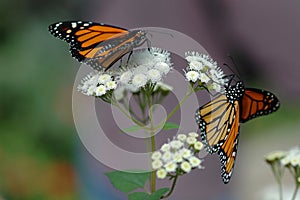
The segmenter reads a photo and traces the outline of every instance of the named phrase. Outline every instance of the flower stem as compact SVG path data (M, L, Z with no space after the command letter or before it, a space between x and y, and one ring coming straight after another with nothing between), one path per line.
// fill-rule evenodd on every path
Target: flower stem
M137 125L143 129L145 130L149 130L149 128L144 125L146 124L144 124L135 118L136 117L130 116L130 114L129 113L125 111L125 110L118 102L114 102L113 105L115 105L118 109L119 107L119 109L127 118L131 120Z
M279 199L282 200L283 200L282 186L282 182L281 179L283 174L283 170L280 163L278 162L273 163L271 165L272 171L278 184L279 190Z
M297 182L296 184L296 188L295 189L291 200L295 200L296 198L296 196L298 192L299 188L299 184Z
M146 95L147 96L147 100L149 112L150 128L150 132L151 138L150 136L151 148L151 152L154 152L156 149L155 136L155 132L153 122L153 115L151 93ZM151 172L150 183L150 189L151 193L154 193L156 190L156 175L155 171L153 171ZM150 162L148 163L151 163L151 157L149 158Z
M299 189L300 184L298 180L298 179L300 175L300 168L298 167L294 167L294 169L293 167L294 171L293 175L295 180L295 186L296 186L291 200L295 200Z
M175 177L174 177L172 185L170 190L166 195L161 198L162 199L169 197L171 195L175 188L178 176L179 176L177 173Z
M177 110L178 112L178 110L181 106L189 97L194 91L193 87L190 87L189 90L184 97L174 109L168 114L164 120L162 120L162 122L158 124L155 128L158 129L162 126L163 126L166 121L174 115Z

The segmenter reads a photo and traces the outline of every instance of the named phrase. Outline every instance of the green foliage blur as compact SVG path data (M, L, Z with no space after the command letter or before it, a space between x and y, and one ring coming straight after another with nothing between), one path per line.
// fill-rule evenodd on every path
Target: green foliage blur
M71 97L74 77L78 63L72 60L67 49L67 45L51 36L48 32L48 25L61 20L72 18L72 12L76 12L80 6L80 2L57 1L39 2L34 0L26 1L13 0L0 2L0 91L0 198L17 200L52 199L78 199L76 187L76 179L72 163L74 162L72 151L77 138L76 132L73 126L71 107Z

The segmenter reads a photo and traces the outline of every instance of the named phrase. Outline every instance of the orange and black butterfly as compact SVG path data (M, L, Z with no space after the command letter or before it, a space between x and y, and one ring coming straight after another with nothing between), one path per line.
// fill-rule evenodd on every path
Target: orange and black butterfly
M49 26L49 32L56 37L60 39L65 41L70 44L70 51L73 57L79 61L87 64L97 70L101 70L103 69L108 70L112 65L126 54L130 52L135 48L142 45L147 39L146 36L146 32L143 30L132 30L132 31L122 28L110 25L99 23L79 21L68 21L62 22L55 23Z
M240 81L233 85L228 85L225 89L225 94L221 94L219 95L211 101L197 109L195 117L200 129L201 134L201 138L208 152L212 154L214 153L218 153L221 163L221 173L224 183L228 183L232 175L236 157L237 155L238 140L239 136L239 124L256 117L269 114L277 110L280 105L279 101L275 95L268 91L252 88L246 88L245 90L243 83Z

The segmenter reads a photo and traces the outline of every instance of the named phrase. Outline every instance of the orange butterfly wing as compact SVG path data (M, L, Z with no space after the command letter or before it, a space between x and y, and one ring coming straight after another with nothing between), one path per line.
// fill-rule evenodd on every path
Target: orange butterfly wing
M250 88L244 89L243 83L239 82L234 86L229 86L226 91L226 95L220 95L211 101L199 108L196 112L196 122L198 123L201 133L201 138L209 153L213 153L217 152L220 158L222 167L221 168L221 173L224 183L228 183L232 175L237 153L239 133L239 122L245 122L253 118L271 113L277 110L280 105L279 101L275 95L267 91Z
M70 49L72 56L81 62L91 65L96 70L107 69L112 66L115 62L131 51L136 47L142 45L146 41L145 32L141 30L129 31L122 28L104 24L91 22L71 21L61 22L50 25L49 28L50 33L56 37L65 41L70 44Z
M231 177L234 166L235 158L237 153L237 149L239 132L239 102L234 100L234 103L230 103L225 95L220 95L210 102L204 105L197 110L196 115L196 120L199 125L201 133L201 138L205 146L207 151L211 154L217 152L219 155L222 167L221 168L221 173L224 183L228 183Z
M268 91L256 89L254 88L247 88L241 100L240 121L241 122L243 123L253 118L260 116L269 114L277 110L280 106L280 105L279 101L275 95Z

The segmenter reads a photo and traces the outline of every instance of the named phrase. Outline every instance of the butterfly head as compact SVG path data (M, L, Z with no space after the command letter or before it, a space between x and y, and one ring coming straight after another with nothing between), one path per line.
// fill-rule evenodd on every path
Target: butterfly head
M235 84L237 85L231 85L227 88L225 93L227 98L230 103L233 103L238 100L243 96L245 91L243 83L240 81Z

